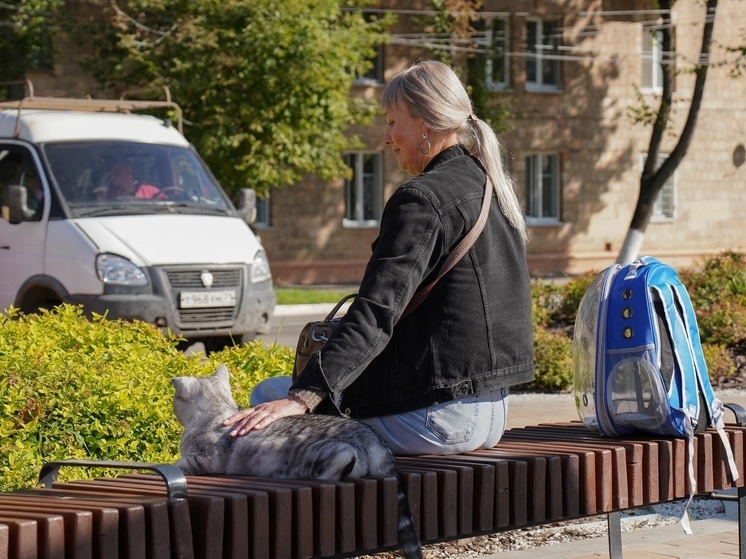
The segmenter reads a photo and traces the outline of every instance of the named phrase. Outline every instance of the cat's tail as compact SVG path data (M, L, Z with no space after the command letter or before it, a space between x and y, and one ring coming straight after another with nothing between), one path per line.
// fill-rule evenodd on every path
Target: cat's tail
M422 559L422 550L419 537L404 488L404 484L400 473L396 470L398 509L398 538L402 553L405 559Z

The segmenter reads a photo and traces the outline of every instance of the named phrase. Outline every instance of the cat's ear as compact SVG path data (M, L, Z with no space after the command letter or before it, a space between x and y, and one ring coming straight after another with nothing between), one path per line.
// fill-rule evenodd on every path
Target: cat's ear
M229 370L225 364L220 364L213 375L215 377L225 382L229 383L230 377Z
M172 377L171 382L174 387L176 393L182 395L186 395L188 392L188 387L191 381L192 381L192 377Z

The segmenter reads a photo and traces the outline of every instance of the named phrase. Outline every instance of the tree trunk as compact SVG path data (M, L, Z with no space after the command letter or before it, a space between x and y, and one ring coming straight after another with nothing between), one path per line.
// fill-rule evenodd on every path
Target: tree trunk
M691 143L701 105L708 68L713 29L718 0L707 0L699 64L694 68L695 82L687 119L676 146L659 168L658 161L663 136L668 126L672 100L672 79L675 71L672 63L666 64L666 53L672 53L670 8L673 2L669 0L660 0L660 7L664 12L662 28L663 79L661 101L651 135L646 161L641 175L639 195L627 235L617 260L621 264L627 264L633 261L639 254L656 199L665 183L673 174L684 158Z

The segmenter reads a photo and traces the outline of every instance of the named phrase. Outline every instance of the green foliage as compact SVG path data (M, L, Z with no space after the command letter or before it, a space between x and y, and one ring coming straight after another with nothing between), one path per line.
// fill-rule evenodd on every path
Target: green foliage
M348 138L344 132L353 124L367 123L378 107L350 94L353 81L370 69L376 45L384 40L383 29L392 21L388 18L365 20L361 8L369 0L227 0L221 1L133 0L124 4L100 0L86 0L65 5L78 17L60 18L59 23L92 54L82 64L103 88L123 89L168 86L173 99L181 106L186 121L185 135L196 147L228 192L249 186L264 194L271 188L296 183L310 172L327 181L350 173L339 153L361 144L356 138ZM84 11L93 17L83 17Z
M679 274L690 295L696 313L703 345L703 351L711 379L715 382L733 377L738 372L733 352L746 346L746 255L729 250L719 255L707 259L701 267L681 270ZM596 276L596 272L589 272L563 283L535 280L532 284L533 317L535 336L535 356L537 379L524 388L528 390L563 391L571 389L572 379L571 340L572 332L570 326L574 324L578 306L589 285ZM556 339L565 336L567 344Z
M555 283L540 279L537 279L531 282L532 308L532 316L534 328L542 327L546 328L552 321L552 318L561 304L563 297L559 286Z
M54 19L49 17L63 5L64 0L5 0L0 5L0 81L22 80L27 70L46 66L51 59L52 51L50 36Z
M562 296L559 304L552 316L554 322L569 324L574 324L579 305L588 288L597 275L597 271L592 271L575 277L569 280L562 290Z
M267 348L262 341L252 341L241 347L229 347L219 352L211 353L207 360L207 367L210 374L221 364L225 364L231 373L231 382L236 402L239 406L248 407L251 388L264 379L277 376L291 376L295 357L295 352L288 347L273 345Z
M172 463L177 459L180 428L172 413L172 376L211 374L221 362L230 369L237 403L247 407L251 388L266 377L291 374L294 357L293 349L274 345L268 348L258 341L216 352L204 359L186 356L177 350L179 339L162 335L160 331L147 323L112 321L96 315L88 321L79 307L63 305L50 312L0 318L0 492L35 484L41 466L48 461L66 458L85 458ZM712 382L727 380L737 373L733 352L743 344L744 295L746 291L746 256L728 251L705 262L701 269L679 272L692 297L700 324L708 328L703 350ZM520 391L566 392L572 389L572 333L566 322L577 313L577 305L594 273L563 282L533 281L535 381L515 388ZM63 478L86 478L101 472L72 469L62 471Z
M708 259L701 268L682 271L680 275L682 282L686 285L696 312L702 340L708 343L717 343L732 346L746 340L746 255L731 251L727 251Z
M319 289L299 288L275 287L275 291L278 305L293 304L336 303L345 296L355 292L355 288L345 289Z
M534 358L536 370L535 381L516 387L518 391L541 392L567 392L572 385L573 375L572 346L572 339L563 332L551 330L543 327L534 328Z
M726 380L732 377L736 374L737 370L733 357L729 349L724 344L711 344L703 343L702 346L703 353L707 367L709 376L712 382L716 382L719 380Z
M220 362L225 362L231 372L239 403L247 405L251 387L262 378L291 372L294 352L286 348L274 347L266 349L258 342L212 354L204 363L197 357L186 357L176 349L178 339L166 336L147 323L112 321L96 315L87 321L79 307L63 305L53 311L35 315L0 316L0 483L0 492L34 485L41 467L45 462L67 458L82 458L171 463L176 460L181 429L172 412L173 391L170 380L174 376L211 374ZM102 473L72 468L61 470L62 477L80 479Z

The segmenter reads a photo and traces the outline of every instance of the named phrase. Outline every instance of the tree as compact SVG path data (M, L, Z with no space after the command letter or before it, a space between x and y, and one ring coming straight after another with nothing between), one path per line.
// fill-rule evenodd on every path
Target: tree
M67 3L66 16L48 17L66 30L92 54L81 63L103 88L121 91L135 87L168 87L174 100L181 106L185 119L185 135L193 143L226 189L232 191L250 185L260 193L298 181L311 172L328 181L349 172L339 153L358 144L345 133L349 126L370 119L376 106L350 95L352 82L370 67L376 44L382 41L385 20L365 21L361 7L369 0L113 0L85 0Z
M653 124L646 160L640 179L640 188L637 202L626 237L617 260L621 264L628 264L638 257L643 242L646 228L650 219L656 199L666 181L671 177L686 155L694 133L703 96L709 64L709 56L712 44L712 36L718 0L707 0L699 60L692 70L695 76L694 87L687 117L676 146L667 158L660 163L659 157L663 138L669 127L672 106L674 66L662 61L662 91L658 110L654 112L642 101L642 106L634 111L637 121ZM672 53L671 21L670 11L675 0L659 0L663 21L659 28L662 53Z
M50 22L49 16L57 11L63 3L63 0L4 0L0 5L0 61L0 81L17 81L23 79L27 70L37 68L44 65L51 57Z

